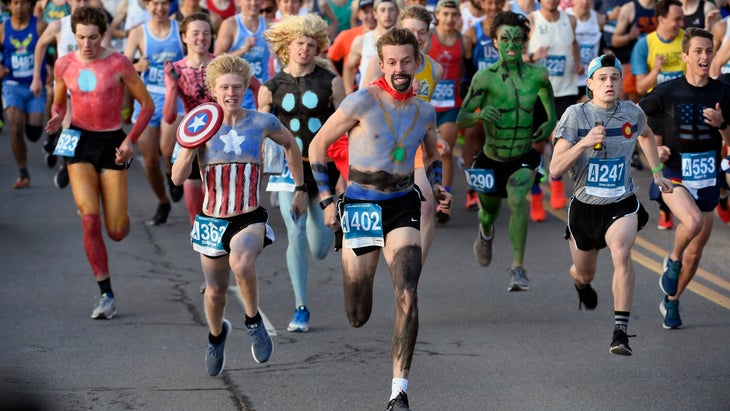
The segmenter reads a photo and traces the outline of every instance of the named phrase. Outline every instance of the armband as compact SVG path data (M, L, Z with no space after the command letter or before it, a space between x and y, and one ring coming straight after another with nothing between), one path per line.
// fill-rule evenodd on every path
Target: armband
M321 209L324 210L331 204L334 202L334 196L330 196L320 201L319 204Z
M660 164L651 170L652 174L653 174L662 170L663 170L665 164L661 163Z
M326 192L330 191L329 180L327 169L327 165L319 163L311 163L311 167L314 179L320 192Z
M432 187L437 184L442 184L442 161L436 160L429 165L427 169L427 177Z

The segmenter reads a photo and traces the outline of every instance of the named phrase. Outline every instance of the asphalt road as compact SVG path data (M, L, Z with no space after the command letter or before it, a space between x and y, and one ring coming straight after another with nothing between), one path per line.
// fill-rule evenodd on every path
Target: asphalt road
M286 235L280 215L273 211L271 222L279 239L258 260L260 303L275 343L275 354L267 364L254 363L243 327L243 309L233 290L229 294L227 316L235 327L227 343L227 366L221 377L208 377L203 362L207 331L199 288L203 280L198 257L189 244L187 216L182 202L175 204L168 224L151 228L142 223L153 215L156 205L138 160L130 170L131 235L119 244L106 238L114 288L118 301L118 316L109 322L89 319L98 290L83 250L80 224L69 189L57 190L50 181L54 172L43 165L39 143L29 146L32 186L22 191L10 188L17 174L6 129L0 136L0 307L0 380L3 390L24 393L49 410L384 410L390 390L390 343L394 312L392 286L382 261L376 276L374 309L370 321L360 329L350 328L344 312L339 253L310 264L309 303L312 314L309 333L295 334L285 331L295 307L285 262ZM419 292L420 328L408 393L413 410L603 410L730 409L730 281L728 251L730 228L717 222L695 281L680 302L684 329L667 331L661 327L659 277L661 262L672 245L671 233L656 230L657 207L646 200L649 171L639 171L640 197L653 217L633 248L636 288L629 329L634 356L613 356L608 350L612 335L611 262L607 251L601 252L595 287L599 295L599 307L592 312L578 310L578 300L568 273L570 258L563 236L565 211L550 212L545 223L530 223L525 266L532 283L530 292L507 293L507 268L511 261L506 206L497 224L493 264L487 269L478 266L471 253L476 231L476 213L463 210L464 184L459 174L455 185L456 209L452 222L437 228L436 241L422 274ZM0 411L8 406L6 397L0 399Z

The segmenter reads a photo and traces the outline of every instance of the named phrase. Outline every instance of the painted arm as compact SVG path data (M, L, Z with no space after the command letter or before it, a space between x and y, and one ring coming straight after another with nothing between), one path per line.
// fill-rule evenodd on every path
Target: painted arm
M547 121L539 126L537 130L533 134L533 143L547 140L555 128L556 127L557 119L554 96L551 84L548 75L547 70L545 70L543 86L539 91L538 95L544 107L548 117Z
M49 135L57 132L61 129L61 125L67 110L67 88L63 79L63 74L62 69L58 63L54 69L55 81L54 94L53 103L51 109L50 117L46 125L46 131Z
M476 111L481 108L487 96L488 92L488 88L482 88L482 84L489 80L484 72L478 72L473 79L463 102L456 121L457 127L461 129L465 129L476 125L480 120L480 114Z
M165 98L163 108L163 118L166 123L171 124L177 119L178 103L178 97L177 82L179 78L179 73L175 70L171 61L166 61L164 65L165 78Z

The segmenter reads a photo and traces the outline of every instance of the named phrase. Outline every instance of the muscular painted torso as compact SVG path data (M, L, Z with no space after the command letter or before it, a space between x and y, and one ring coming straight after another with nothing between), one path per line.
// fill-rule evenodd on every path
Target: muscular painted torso
M77 58L76 53L70 53L60 58L55 65L54 72L57 78L62 78L71 96L72 112L72 124L83 129L93 131L104 131L121 129L122 124L121 109L123 96L125 87L121 79L125 72L134 72L134 68L129 60L119 53L113 52L107 57L87 63L82 62Z
M435 125L435 112L432 106L415 97L411 97L406 103L393 102L386 93L376 86L370 86L347 97L340 106L345 113L360 118L359 123L349 131L349 150L350 178L346 192L347 197L363 199L382 199L395 197L409 192L413 184L414 161L417 150L427 132L429 124Z
M472 86L474 98L483 98L480 105L482 111L493 106L501 115L494 121L482 121L485 131L484 153L490 158L502 161L508 161L519 157L529 151L533 142L533 114L535 103L539 101L538 93L548 80L548 72L541 67L529 65L519 65L523 70L519 71L515 70L509 73L502 65L496 64L486 69L481 71L474 77Z

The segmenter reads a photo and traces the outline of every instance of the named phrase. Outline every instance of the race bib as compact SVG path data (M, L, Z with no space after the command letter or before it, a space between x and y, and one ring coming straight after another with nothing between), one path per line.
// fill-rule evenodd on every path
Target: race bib
M699 189L716 185L716 179L717 171L715 151L711 151L696 153L682 153L681 159L682 163L682 184L686 187Z
M266 191L275 192L291 192L295 191L295 187L296 185L290 170L287 163L285 161L284 166L284 170L282 174L278 175L273 175L269 176L269 180L266 187Z
M625 162L624 158L613 158L603 159L594 157L589 159L588 172L586 180L586 194L599 197L610 198L619 197L625 193Z
M544 66L548 69L550 76L564 76L566 67L566 57L564 56L549 55L541 60L540 64Z
M489 193L495 191L495 181L494 170L490 169L473 168L464 169L468 186L474 191L482 193Z
M378 204L362 203L356 204L346 204L341 218L341 222L345 246L352 249L373 246L384 247L384 240L382 218L382 209Z
M583 44L579 45L580 55L582 63L587 66L589 65L593 58L597 56L597 44L591 44L587 45Z
M192 230L190 235L194 250L203 254L214 257L226 254L222 241L224 232L228 225L228 221L206 216L196 215Z
M451 108L455 106L455 80L442 80L434 87L434 92L432 96L431 102L434 107L443 108Z
M79 130L67 129L63 129L59 137L53 154L57 156L74 157L75 153L80 137L81 132Z

